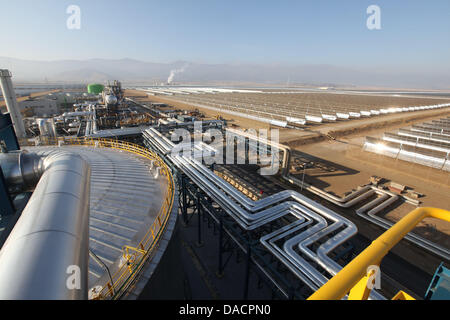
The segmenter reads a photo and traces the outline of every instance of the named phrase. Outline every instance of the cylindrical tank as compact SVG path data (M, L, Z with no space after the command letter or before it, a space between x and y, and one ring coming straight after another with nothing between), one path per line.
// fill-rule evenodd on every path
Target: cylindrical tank
M105 99L105 103L108 105L113 105L117 104L118 101L116 96L112 95L106 95Z
M89 84L87 87L88 93L95 94L101 94L104 89L104 86L100 84Z

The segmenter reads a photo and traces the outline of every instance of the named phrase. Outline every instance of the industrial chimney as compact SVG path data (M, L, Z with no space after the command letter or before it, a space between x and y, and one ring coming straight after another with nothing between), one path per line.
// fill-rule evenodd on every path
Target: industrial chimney
M0 80L3 96L6 103L7 108L14 126L15 131L18 138L26 138L25 128L23 122L17 102L15 93L11 78L13 77L10 71L5 69L0 69Z

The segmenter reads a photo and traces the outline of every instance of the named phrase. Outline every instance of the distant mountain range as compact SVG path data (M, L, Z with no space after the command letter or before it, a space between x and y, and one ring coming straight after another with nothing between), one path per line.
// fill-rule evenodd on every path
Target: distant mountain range
M173 79L174 83L192 83L201 84L214 83L241 84L245 83L274 84L304 84L324 86L366 86L435 89L450 89L450 72L433 73L405 72L354 69L329 65L301 65L297 66L277 64L264 65L250 64L203 64L180 61L172 63L159 63L145 62L132 59L121 59L117 60L103 59L45 61L33 61L4 57L0 57L0 68L10 69L16 82L55 82L78 83L104 82L108 80L118 79L125 83L142 84L149 85L168 81L170 73L174 73Z

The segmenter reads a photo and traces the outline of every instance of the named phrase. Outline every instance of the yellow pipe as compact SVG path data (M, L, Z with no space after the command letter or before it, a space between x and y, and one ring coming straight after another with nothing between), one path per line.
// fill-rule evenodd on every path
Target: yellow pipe
M423 207L415 209L399 221L378 238L368 247L337 274L318 290L307 299L310 300L339 300L343 298L361 279L367 275L367 268L372 265L379 265L384 256L409 232L421 221L428 217L436 218L450 222L450 211L434 208Z

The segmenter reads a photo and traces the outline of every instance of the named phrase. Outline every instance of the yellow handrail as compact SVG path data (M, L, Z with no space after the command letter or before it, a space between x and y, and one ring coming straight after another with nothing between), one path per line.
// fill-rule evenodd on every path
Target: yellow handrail
M415 209L389 229L377 239L338 273L318 290L307 299L310 300L337 300L341 299L347 294L363 279L367 276L367 271L368 267L374 265L378 266L385 255L407 234L420 222L427 217L431 217L450 222L450 211L434 208L423 207Z
M117 140L84 138L68 138L62 137L56 139L52 138L42 139L40 144L47 145L57 145L60 143L64 145L76 145L115 149L136 154L153 161L155 165L161 168L160 174L167 179L168 186L164 201L156 218L136 248L128 246L123 246L123 256L126 262L111 276L113 283L107 282L98 295L98 299L113 298L117 298L122 290L127 288L137 276L139 272L157 244L168 221L174 202L174 184L172 174L169 168L166 164L156 153L132 143Z

